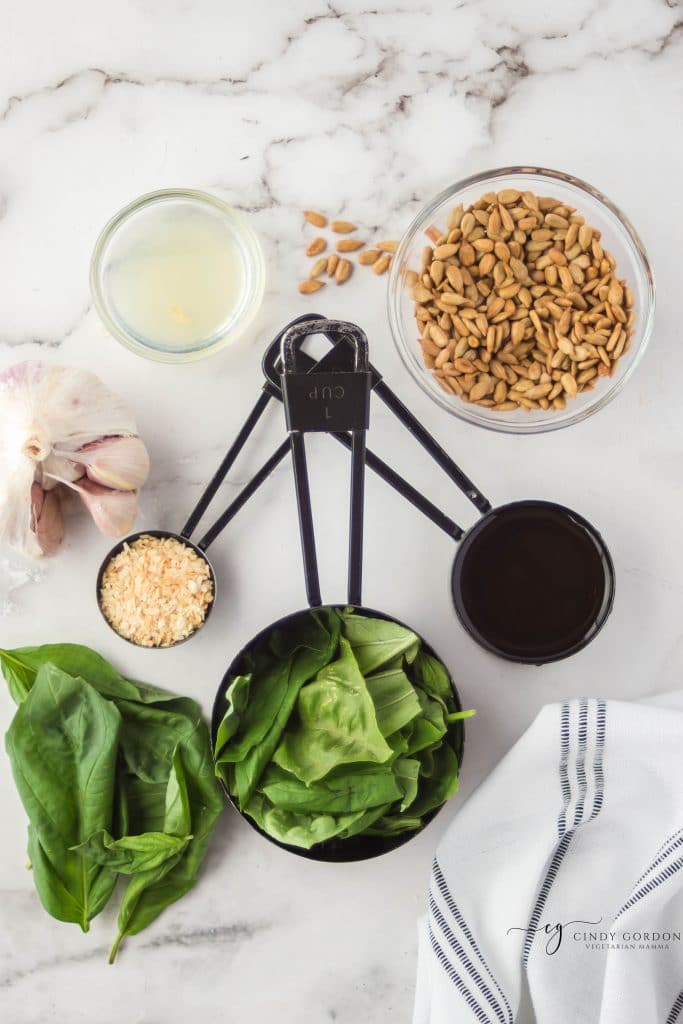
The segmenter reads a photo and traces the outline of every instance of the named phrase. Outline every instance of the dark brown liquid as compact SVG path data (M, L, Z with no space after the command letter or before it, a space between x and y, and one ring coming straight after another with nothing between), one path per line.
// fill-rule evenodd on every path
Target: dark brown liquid
M559 506L539 502L512 505L494 511L466 537L454 567L453 590L457 609L464 623L477 639L504 656L526 661L547 660L570 653L584 642L604 621L611 596L611 571L608 555L580 518Z

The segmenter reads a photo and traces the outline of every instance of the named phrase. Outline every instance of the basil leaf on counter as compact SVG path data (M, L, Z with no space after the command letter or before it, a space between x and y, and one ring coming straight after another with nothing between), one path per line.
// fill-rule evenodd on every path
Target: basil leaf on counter
M214 774L209 735L197 702L124 677L95 652L78 644L58 644L0 652L0 665L18 709L7 735L7 748L20 795L29 819L29 852L36 887L45 909L57 919L79 923L84 930L109 899L120 875L129 877L119 912L119 932L110 956L112 961L124 936L138 933L195 884L212 832L225 803Z
M81 859L75 854L67 861L66 850L53 863L43 849L35 829L29 824L27 850L35 886L44 909L57 920L79 924L84 932L89 930L89 923L104 908L112 894L117 882L117 875L112 871L94 866L84 874L87 884L87 907L83 903L83 890L70 884L69 874L76 875L81 866Z
M70 675L84 679L104 697L118 699L125 698L146 703L179 699L173 694L150 685L125 679L107 661L94 651L82 645L65 643L19 648L12 650L0 649L0 663L15 703L21 703L28 694L42 665L49 663Z
M16 785L31 826L30 841L36 884L43 905L57 918L79 924L83 931L88 931L90 921L102 907L102 893L112 889L116 876L99 877L104 869L98 864L86 862L72 848L87 840L94 832L111 827L117 751L121 717L116 708L81 679L73 678L49 663L40 668L31 688L17 711L6 736L6 745ZM52 882L59 883L52 891Z
M94 834L85 842L73 848L87 859L106 867L111 871L128 875L157 868L171 858L181 854L192 836L181 838L161 832L151 832L114 839L105 829Z
M170 860L153 871L132 877L124 896L119 913L119 932L110 957L112 961L124 936L137 934L150 924L167 906L184 896L195 884L215 825L224 807L224 799L215 777L209 735L204 723L200 718L193 732L182 741L176 754L180 759L190 815L188 831L193 837L177 861ZM172 831L178 824L176 801L167 799L163 831ZM178 761L174 760L175 771L178 776Z

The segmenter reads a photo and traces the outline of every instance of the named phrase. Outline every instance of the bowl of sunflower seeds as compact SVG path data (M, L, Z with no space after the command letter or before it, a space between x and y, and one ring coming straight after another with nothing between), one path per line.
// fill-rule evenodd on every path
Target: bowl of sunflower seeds
M655 303L654 279L643 245L627 217L605 196L585 182L563 172L528 166L495 169L462 180L438 195L421 210L402 239L392 263L388 292L388 312L392 333L401 358L420 387L442 407L462 419L493 430L515 433L534 433L561 428L583 420L616 397L639 364L652 333Z

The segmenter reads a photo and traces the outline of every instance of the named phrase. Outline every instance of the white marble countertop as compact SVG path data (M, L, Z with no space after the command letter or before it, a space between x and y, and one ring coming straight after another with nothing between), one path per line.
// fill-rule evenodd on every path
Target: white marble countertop
M466 426L436 408L408 378L394 351L384 314L384 283L360 272L345 289L326 289L315 309L360 321L370 336L372 355L388 380L495 501L535 495L565 501L599 525L613 552L618 580L615 609L599 640L568 662L538 670L496 661L473 645L455 621L447 588L453 545L375 479L368 482L365 601L405 619L427 636L454 671L466 703L480 709L469 730L461 793L469 794L547 701L585 692L623 698L679 686L683 659L682 443L679 324L683 85L683 21L676 0L545 2L377 2L124 0L120 3L26 0L3 11L0 71L0 368L27 357L94 368L113 388L129 395L152 453L153 473L144 493L142 525L177 528L257 394L260 351L281 324L312 305L297 295L294 284L303 270L301 208L315 206L396 237L428 197L463 175L510 162L565 168L602 189L628 213L648 248L658 285L658 322L649 354L624 393L596 418L557 434L524 438L495 435ZM462 797L408 847L371 863L331 867L294 858L260 839L231 811L225 812L198 888L127 946L114 969L105 964L114 913L105 912L86 937L42 912L26 869L24 816L4 757L0 778L0 1017L9 1024L180 1024L191 1017L287 1024L407 1024L411 1016L416 934L433 849ZM176 368L140 361L106 336L90 303L86 270L94 238L107 216L139 193L173 184L209 189L245 211L262 239L269 273L265 303L247 343L206 363ZM213 554L224 591L203 636L172 652L139 652L115 638L100 619L93 599L94 573L109 544L84 517L70 523L68 548L21 588L21 560L3 561L0 629L2 646L71 640L92 645L130 674L197 696L207 710L230 656L263 625L304 602L294 499L288 468L281 468L217 543ZM326 525L321 560L324 595L338 600L344 587L346 456L321 437L314 462L316 507ZM380 407L375 408L372 444L464 523L473 523L473 509ZM282 433L281 411L275 409L221 494L224 505ZM0 691L0 726L7 727L14 708Z

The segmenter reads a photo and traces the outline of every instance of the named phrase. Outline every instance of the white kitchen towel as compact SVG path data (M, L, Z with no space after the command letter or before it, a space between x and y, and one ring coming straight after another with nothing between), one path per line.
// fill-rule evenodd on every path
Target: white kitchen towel
M460 810L438 848L432 871L428 915L421 929L414 1024L663 1024L683 1024L683 697L674 695L640 703L581 699L545 707L525 734Z

